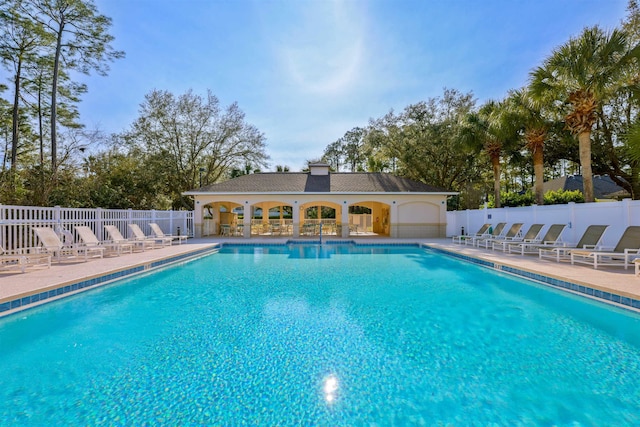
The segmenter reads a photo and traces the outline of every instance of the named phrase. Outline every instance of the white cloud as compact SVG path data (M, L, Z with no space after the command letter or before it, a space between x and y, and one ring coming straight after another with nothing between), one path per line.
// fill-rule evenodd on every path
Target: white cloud
M364 9L362 4L338 0L327 2L301 2L293 13L288 27L280 29L281 33L274 41L274 50L281 63L284 80L293 85L292 89L299 91L304 95L323 95L334 96L350 91L358 81L364 68L363 63L366 48L365 39Z

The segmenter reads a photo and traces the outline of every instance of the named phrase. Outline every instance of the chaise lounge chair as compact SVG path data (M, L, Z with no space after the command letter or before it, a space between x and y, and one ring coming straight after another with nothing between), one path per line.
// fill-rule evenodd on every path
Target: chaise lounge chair
M118 243L126 243L134 245L133 250L139 249L144 251L148 248L154 249L155 245L155 242L150 240L134 240L126 239L121 233L117 227L113 225L105 225L104 227L109 235L111 241Z
M32 229L36 234L43 249L53 257L59 264L62 260L75 259L82 259L86 262L90 256L93 257L103 258L105 248L93 247L88 247L84 245L80 245L73 243L63 243L53 228L47 227L36 227Z
M482 239L478 239L476 243L478 247L490 248L495 241L504 241L508 240L511 241L516 238L519 238L521 231L523 223L513 223L504 235Z
M490 227L484 235L476 237L471 237L464 240L465 245L469 245L476 246L479 241L486 239L497 238L501 236L507 223L502 222L497 224L495 228Z
M538 251L540 259L546 258L555 259L556 263L562 260L569 260L570 258L569 251L576 249L589 249L594 250L598 248L603 237L604 233L609 226L607 225L589 225L576 245L572 246L566 245L560 246L553 248L546 248L540 247Z
M129 229L131 233L131 240L138 241L150 241L154 242L154 249L158 243L161 248L167 245L171 245L172 238L168 237L164 237L146 236L137 224L128 224Z
M491 249L506 252L508 246L515 243L530 242L537 242L538 236L544 225L542 224L532 224L523 236L521 233L522 224L516 223L511 228L516 227L517 231L516 235L512 237L509 237L509 233L504 239L496 239L491 241ZM519 224L520 228L517 228Z
M3 247L0 247L0 269L5 270L20 270L23 274L29 266L47 266L49 269L51 265L51 255L48 253L39 253L37 248L24 248L10 251L6 251Z
M531 254L538 254L540 248L547 248L557 246L561 240L560 237L566 226L566 224L552 224L541 240L534 242L529 242L525 241L521 243L508 245L508 249L509 253L519 253L520 255Z
M453 236L452 239L452 243L456 243L461 244L467 239L475 237L480 237L485 236L488 232L488 231L491 226L492 225L488 223L483 225L482 226L475 234Z
M88 247L104 248L105 252L105 255L114 255L118 256L123 252L133 253L134 244L130 242L100 241L96 236L91 228L87 226L77 226L74 228L83 244Z
M157 223L148 223L153 233L156 238L167 239L171 239L169 242L171 245L173 240L177 240L180 245L184 239L185 240L189 237L186 235L179 235L165 234Z
M595 270L600 266L623 266L626 270L631 264L632 260L640 255L640 226L629 226L624 232L615 248L611 251L599 251L574 249L569 252L571 257L571 264L580 263L592 265Z

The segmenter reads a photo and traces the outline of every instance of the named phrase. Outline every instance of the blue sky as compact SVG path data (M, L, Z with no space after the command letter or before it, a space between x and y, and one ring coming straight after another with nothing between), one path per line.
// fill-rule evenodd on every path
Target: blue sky
M249 122L265 134L271 170L277 165L288 165L293 172L304 168L307 160L319 158L326 146L354 127L367 125L369 118L379 118L392 109L398 111L415 102L442 95L444 87L473 93L479 102L502 98L508 90L526 85L529 72L556 48L587 26L597 25L610 29L618 25L626 14L627 0L370 0L325 1L313 0L95 0L100 12L113 18L114 48L125 51L127 57L112 63L108 77L92 76L86 79L89 89L80 107L83 122L90 128L97 127L107 132L119 132L128 128L138 115L138 108L145 95L154 89L167 90L179 96L190 89L203 96L209 88L224 107L236 101Z

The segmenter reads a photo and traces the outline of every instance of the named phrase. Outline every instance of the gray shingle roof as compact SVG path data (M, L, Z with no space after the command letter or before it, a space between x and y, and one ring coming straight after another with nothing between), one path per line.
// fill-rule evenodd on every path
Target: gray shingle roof
M593 180L594 198L608 198L629 195L623 188L619 186L608 176L594 175ZM545 182L543 186L543 192L563 190L568 191L578 190L583 191L583 183L581 175L576 175L572 176L564 176Z
M285 173L275 172L244 175L230 180L196 189L188 193L330 193L401 193L405 192L432 193L442 193L448 191L416 181L384 173L331 173L327 175L312 175L308 173Z

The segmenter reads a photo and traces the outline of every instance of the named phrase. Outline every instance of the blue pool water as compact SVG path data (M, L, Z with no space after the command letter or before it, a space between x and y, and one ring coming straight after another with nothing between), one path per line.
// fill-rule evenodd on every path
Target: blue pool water
M217 254L39 307L0 320L0 425L174 425L429 426L569 426L640 425L640 316L514 278L416 247L321 247L316 246L264 247L225 247Z

